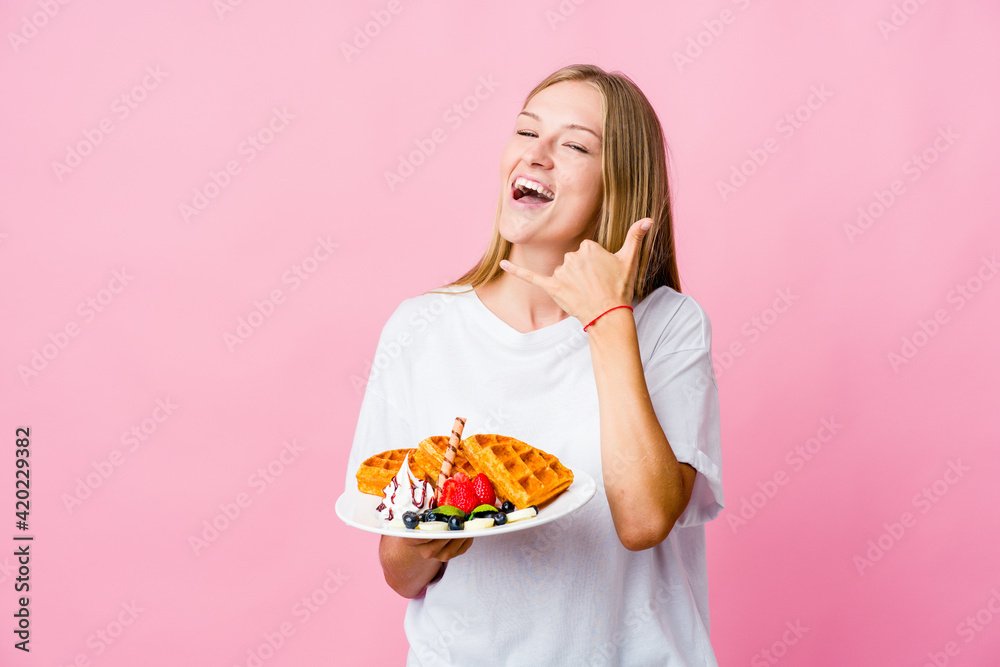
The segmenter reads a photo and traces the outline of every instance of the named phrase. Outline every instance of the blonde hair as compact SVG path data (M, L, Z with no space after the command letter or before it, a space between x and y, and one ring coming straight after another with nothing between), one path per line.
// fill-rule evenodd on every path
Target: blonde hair
M585 82L595 86L602 95L603 106L602 179L604 196L599 223L592 239L610 252L617 252L624 243L630 226L639 219L650 217L655 222L642 241L633 293L635 299L640 301L656 288L665 285L681 292L675 254L666 157L667 148L658 118L650 103L634 82L621 72L606 72L595 65L577 64L558 69L536 86L525 99L523 110L535 95L552 85L565 81ZM499 221L504 194L501 190L490 243L480 261L461 277L444 287L471 285L470 290L495 280L503 273L498 262L509 257L512 244L500 236Z

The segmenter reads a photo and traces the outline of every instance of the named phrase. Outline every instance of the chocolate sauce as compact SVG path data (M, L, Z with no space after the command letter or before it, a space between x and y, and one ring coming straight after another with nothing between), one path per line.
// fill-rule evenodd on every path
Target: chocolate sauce
M418 507L422 506L426 495L426 486L423 484L413 487L411 495L414 504ZM418 497L418 489L419 491L419 500Z

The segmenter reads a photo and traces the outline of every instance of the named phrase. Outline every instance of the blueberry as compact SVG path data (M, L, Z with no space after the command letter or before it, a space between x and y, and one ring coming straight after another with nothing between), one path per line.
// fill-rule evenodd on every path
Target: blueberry
M488 511L490 510L486 510L470 515L469 519L484 518L495 518L498 512Z
M448 525L450 530L463 530L463 522L460 516L454 515L448 518Z
M432 522L439 521L440 519L439 515L434 512L428 512L424 514L424 521L428 522Z
M494 523L499 526L507 523L507 514L502 511L497 513L494 517Z
M538 507L537 505L533 505L529 507L533 509L534 509L536 516L538 513Z
M509 500L503 502L500 509L505 513L510 513L515 511L515 507L513 503Z
M419 522L419 517L417 513L412 511L407 511L402 516L402 520L405 527L409 529L413 529L416 528Z

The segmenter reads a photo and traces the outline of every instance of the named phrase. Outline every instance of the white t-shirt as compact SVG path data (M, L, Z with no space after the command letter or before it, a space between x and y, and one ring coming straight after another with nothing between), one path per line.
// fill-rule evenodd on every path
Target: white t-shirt
M414 665L538 665L717 666L710 642L704 522L715 518L723 506L718 396L710 352L711 325L703 309L689 296L661 286L633 307L646 383L654 410L677 459L698 470L690 503L666 539L654 548L632 553L619 543L602 482L598 398L587 334L574 316L530 333L518 333L489 310L474 292L456 286L404 300L383 328L365 394L347 469L345 485L356 487L355 471L367 456L389 449L414 447L427 436L448 434L456 416L467 418L463 434L496 433L514 437L557 456L571 470L588 472L597 482L597 495L580 509L552 523L506 535L476 538L468 552L449 561L442 579L428 586L425 596L409 601L403 624L410 646L406 665Z

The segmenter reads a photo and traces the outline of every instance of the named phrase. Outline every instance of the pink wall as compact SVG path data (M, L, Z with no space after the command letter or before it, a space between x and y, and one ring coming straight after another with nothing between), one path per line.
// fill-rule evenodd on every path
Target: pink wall
M0 199L1 433L8 447L0 489L9 521L0 558L0 608L7 619L0 664L246 665L268 635L280 646L264 665L401 664L406 648L401 625L404 603L382 582L374 536L347 528L333 516L367 372L381 326L400 300L455 277L480 255L493 222L500 152L525 94L552 69L581 60L624 71L644 89L658 111L670 141L682 281L712 317L723 420L726 509L708 528L713 642L723 665L988 665L1000 660L1000 542L997 538L999 280L996 169L1000 8L990 2L766 3L746 0L652 6L561 1L501 5L295 2L71 3L18 0L0 8L5 42L0 59L3 195ZM31 655L12 649L14 430L31 426ZM422 163L391 188L384 177L417 149ZM376 34L346 57L342 47L366 29Z

